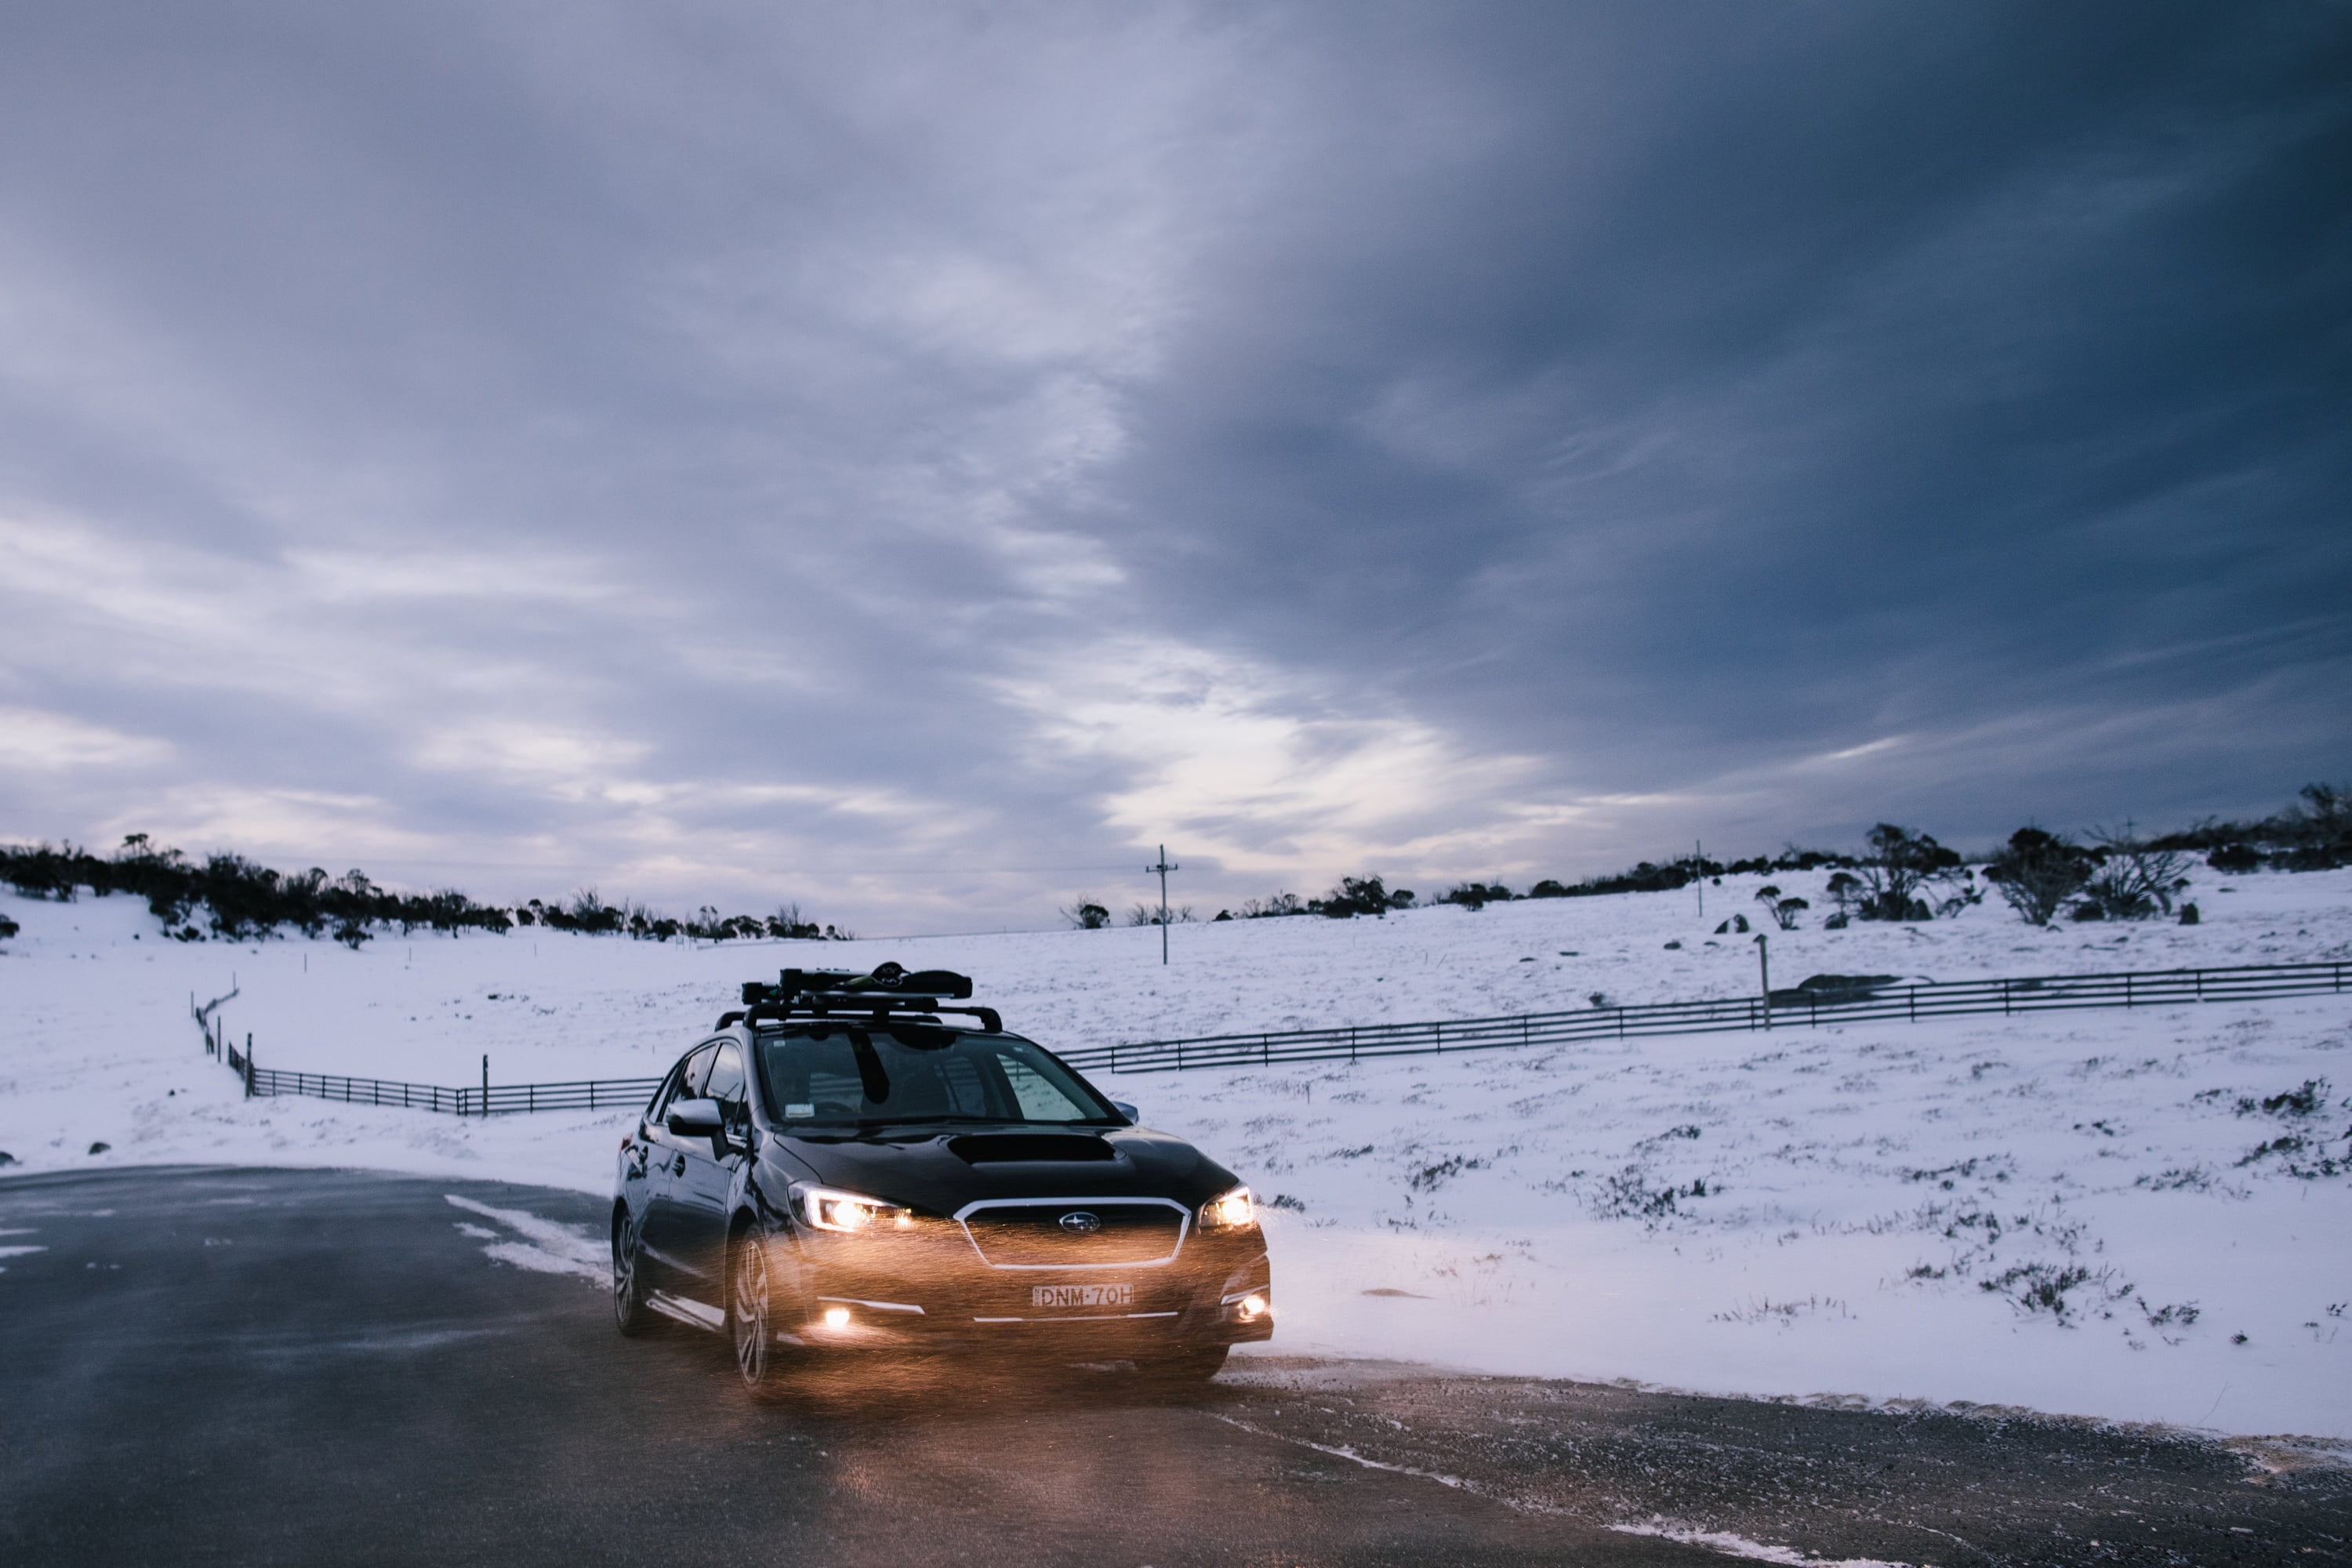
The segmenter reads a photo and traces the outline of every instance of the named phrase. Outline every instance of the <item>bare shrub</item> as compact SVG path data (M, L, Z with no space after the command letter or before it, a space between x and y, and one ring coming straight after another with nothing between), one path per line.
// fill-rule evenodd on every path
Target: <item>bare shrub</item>
M1924 921L1954 912L1975 899L1957 888L1957 874L1962 869L1960 857L1927 834L1882 822L1866 836L1871 852L1855 872L1851 887L1852 913L1861 919L1885 921ZM1841 913L1847 912L1847 900L1841 900ZM1839 879L1832 878L1833 895Z
M1461 905L1473 910L1481 910L1486 903L1510 901L1515 896L1501 883L1488 884L1470 881L1459 884L1442 897L1441 901Z
M1989 863L1986 874L2013 910L2029 923L2047 927L2064 904L2082 891L2098 868L2095 855L2059 836L2028 826L2012 834L2004 848Z
M2122 830L2094 830L2091 837L2102 863L2082 889L2084 904L2095 906L2103 918L2130 920L2146 919L2172 912L2174 895L2189 885L2184 873L2190 857L2181 850L2158 848L2136 836L2128 825Z
M1265 900L1253 899L1244 901L1239 913L1243 919L1278 918L1308 913L1307 906L1297 895L1286 891L1280 891Z
M2000 1274L1979 1281L1980 1290L2004 1297L2021 1316L2047 1313L2062 1325L2072 1323L2082 1307L2070 1297L2081 1290L2103 1305L2131 1297L2135 1287L2119 1279L2113 1268L2104 1266L2095 1269L2077 1263L2033 1262L2011 1267Z
M1410 889L1389 890L1381 876L1370 875L1360 877L1342 877L1339 885L1320 899L1308 901L1307 910L1334 918L1349 918L1362 913L1382 918L1390 910L1410 907L1416 895Z

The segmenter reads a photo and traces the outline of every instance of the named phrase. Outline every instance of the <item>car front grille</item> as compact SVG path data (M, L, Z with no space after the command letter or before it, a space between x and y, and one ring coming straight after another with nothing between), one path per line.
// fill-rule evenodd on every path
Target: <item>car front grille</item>
M975 1205L959 1216L984 1262L1000 1268L1073 1268L1150 1266L1173 1260L1189 1223L1186 1211L1171 1204L1129 1200L1059 1199L1054 1201ZM1094 1228L1087 1228L1085 1216L1091 1216Z

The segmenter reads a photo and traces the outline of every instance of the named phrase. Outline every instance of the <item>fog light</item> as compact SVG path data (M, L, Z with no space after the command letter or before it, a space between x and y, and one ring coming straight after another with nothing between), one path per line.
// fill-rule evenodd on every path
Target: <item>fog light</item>
M1244 1321L1253 1320L1264 1315L1267 1310L1267 1301L1264 1296L1253 1293L1244 1298L1238 1305L1238 1316Z
M851 1315L847 1308L833 1307L825 1310L823 1314L823 1321L828 1329L839 1330L848 1326Z

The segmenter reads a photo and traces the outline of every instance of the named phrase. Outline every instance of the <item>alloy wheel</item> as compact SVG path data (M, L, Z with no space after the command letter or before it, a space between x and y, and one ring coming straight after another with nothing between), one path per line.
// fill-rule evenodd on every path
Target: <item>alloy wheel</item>
M615 1216L612 1239L612 1297L615 1323L623 1334L634 1336L645 1332L653 1318L645 1302L641 1280L641 1251L635 1227L623 1213Z
M763 1245L757 1236L745 1236L736 1245L729 1271L731 1279L730 1323L739 1373L747 1389L759 1397L772 1396L780 1381L772 1311L771 1286Z

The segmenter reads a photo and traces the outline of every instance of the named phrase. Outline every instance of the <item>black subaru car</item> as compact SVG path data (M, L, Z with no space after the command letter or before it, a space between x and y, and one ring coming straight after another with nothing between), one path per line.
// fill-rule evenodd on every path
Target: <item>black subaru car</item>
M678 1061L621 1148L612 1228L614 1308L623 1333L640 1332L660 1316L730 1337L742 1378L755 1394L776 1393L803 1366L840 1353L984 1348L1064 1361L1127 1361L1164 1376L1210 1378L1235 1343L1271 1337L1269 1258L1248 1189L1183 1140L1147 1130L1046 1049L1004 1029L994 1009L968 1004L972 984L961 974L884 965L870 974L784 970L779 983L745 984L743 1003Z

